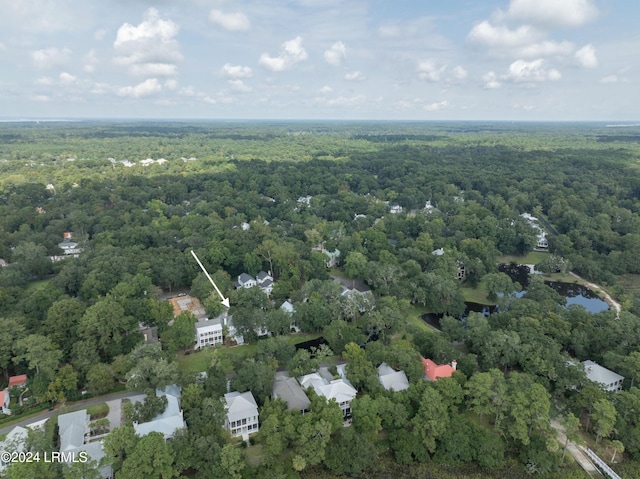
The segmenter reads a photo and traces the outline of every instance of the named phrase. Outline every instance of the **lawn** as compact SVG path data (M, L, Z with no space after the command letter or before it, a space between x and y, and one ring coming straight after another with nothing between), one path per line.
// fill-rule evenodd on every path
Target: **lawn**
M497 302L488 300L487 295L488 293L486 287L483 282L479 282L481 283L475 288L462 286L461 290L465 300L465 302L471 302L486 305L495 305Z
M531 251L526 256L508 255L498 256L496 259L498 263L530 264L537 264L541 262L548 257L548 252Z
M415 327L419 331L437 331L421 319L423 315L429 312L425 307L417 305L411 305L411 308L407 316L407 321L410 325Z
M28 283L25 288L26 291L32 291L30 290L40 289L44 288L47 284L47 283L51 281L52 277L47 279L37 280L28 282Z
M233 371L231 358L246 358L254 355L258 347L258 343L252 343L239 346L228 347L220 346L213 348L207 348L190 354L186 356L182 354L178 354L178 365L180 369L186 371L199 372L206 371L215 357L220 361L225 372L229 373ZM287 335L287 339L291 344L295 344L320 337L322 333L307 334L303 333Z

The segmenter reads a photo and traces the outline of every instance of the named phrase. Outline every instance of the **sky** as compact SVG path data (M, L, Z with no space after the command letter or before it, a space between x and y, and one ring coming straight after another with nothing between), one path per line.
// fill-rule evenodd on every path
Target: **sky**
M449 120L568 121L640 121L640 27L640 3L635 0L254 0L0 0L0 118L120 118Z

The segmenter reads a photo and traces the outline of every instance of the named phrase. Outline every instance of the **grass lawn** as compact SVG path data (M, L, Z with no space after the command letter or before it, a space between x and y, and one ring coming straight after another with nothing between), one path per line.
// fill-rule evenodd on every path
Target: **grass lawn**
M180 353L177 358L179 369L186 371L199 372L206 371L210 365L214 357L221 361L224 370L228 373L233 372L231 358L246 358L254 355L258 347L258 343L254 343L239 346L207 348L200 351L194 352L186 356ZM304 334L306 333L288 334L287 339L291 344L295 344L320 337L322 333Z
M472 302L485 305L495 305L497 302L488 300L487 296L488 292L484 283L480 281L480 284L475 288L462 286L461 290L463 294L464 298L466 302Z
M635 295L640 293L640 275L634 274L626 274L624 275L618 276L618 283L623 289L625 293Z
M32 291L30 290L40 289L44 288L49 281L53 278L47 278L49 279L45 279L33 281L28 282L28 283L25 288L26 291Z
M538 264L549 256L547 252L541 252L533 251L524 256L510 255L498 256L496 259L498 263L504 263L527 264Z
M407 322L413 326L420 331L437 331L422 320L422 315L423 315L429 312L425 307L417 305L411 305L411 308L408 314L407 318Z

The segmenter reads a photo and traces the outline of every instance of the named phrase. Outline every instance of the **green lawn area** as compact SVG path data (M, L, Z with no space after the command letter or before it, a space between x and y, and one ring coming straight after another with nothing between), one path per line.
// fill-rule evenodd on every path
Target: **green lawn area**
M407 322L413 326L420 331L431 331L437 331L422 320L422 315L423 315L429 312L425 307L418 305L411 305L411 308L407 316Z
M472 302L485 305L493 305L497 302L488 300L487 295L487 291L486 287L483 282L479 282L481 283L475 288L462 286L461 290L463 294L464 298L466 302Z
M221 361L224 370L228 373L233 372L231 358L243 358L253 356L258 349L258 343L254 343L239 346L227 347L222 346L204 349L200 351L194 352L189 355L178 354L178 363L179 369L186 371L199 372L206 371L210 365L214 357ZM291 344L295 344L320 337L322 333L307 334L303 333L287 335L287 339Z
M543 252L533 251L524 256L512 255L508 255L498 256L496 259L498 263L504 263L527 264L537 264L547 258L549 252Z
M53 278L49 278L47 279L46 279L31 281L26 285L25 290L29 291L37 289L41 289L45 287L48 282Z

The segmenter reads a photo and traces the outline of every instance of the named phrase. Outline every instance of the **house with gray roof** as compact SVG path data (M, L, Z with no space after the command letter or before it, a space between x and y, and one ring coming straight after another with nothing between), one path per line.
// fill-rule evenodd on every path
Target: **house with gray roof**
M248 391L243 393L235 392L231 392L224 395L226 406L227 415L226 416L225 427L230 433L234 437L242 436L244 440L247 440L250 433L258 432L259 427L258 418L258 406L251 392Z
M622 384L624 380L624 377L590 360L585 360L583 364L587 378L590 380L599 384L601 389L605 391L611 391L616 392L622 390Z
M281 399L286 402L290 410L300 410L303 414L307 411L310 404L310 401L302 388L295 378L289 377L285 371L276 372L273 387L272 397L275 399Z
M93 460L100 464L101 460L105 455L102 441L89 442L90 436L90 431L89 427L90 417L86 409L66 414L63 414L58 417L58 422L60 441L60 452L70 453L65 456L69 465L74 459L81 458L80 453L84 452ZM113 476L113 471L110 465L99 466L99 473L103 479L111 479Z
M237 288L243 287L247 289L257 285L257 283L256 279L252 276L246 273L241 273L238 277L236 285Z
M181 391L176 385L168 386L163 390L156 389L156 396L161 397L163 396L167 398L167 404L165 410L148 422L142 423L134 422L133 426L136 433L140 437L145 436L152 432L157 432L162 433L166 441L173 437L178 429L186 428L186 424L183 417L183 412L180 405Z
M335 400L343 411L343 415L347 417L351 415L350 403L358 395L356 390L347 379L342 378L338 379L333 379L333 377L325 368L321 368L319 372L306 375L300 378L299 382L303 389L313 388L317 395L325 397L327 401Z
M409 386L408 380L404 371L397 371L392 368L383 362L378 368L378 374L379 380L385 390L391 390L397 392L406 390Z

